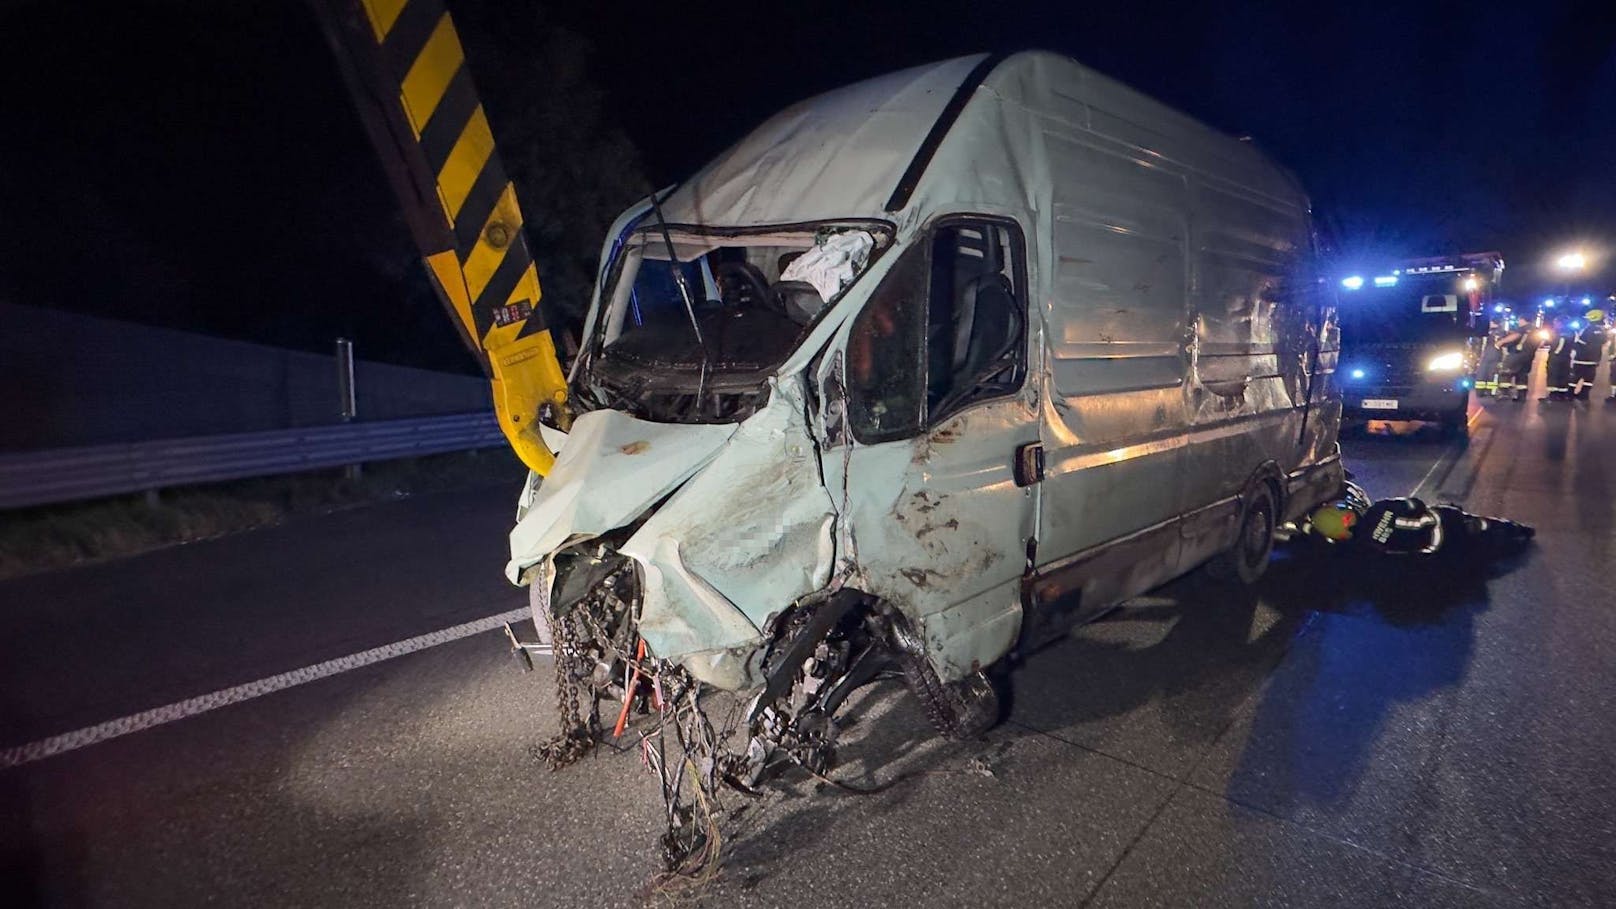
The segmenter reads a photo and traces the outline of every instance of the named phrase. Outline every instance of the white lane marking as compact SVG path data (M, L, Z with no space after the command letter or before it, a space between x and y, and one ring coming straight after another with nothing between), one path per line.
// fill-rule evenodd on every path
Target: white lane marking
M1418 498L1422 490L1437 472L1445 463L1449 462L1455 450L1451 449L1437 459L1415 487L1408 494L1410 498Z
M1409 498L1419 498L1422 490L1445 464L1450 464L1458 459L1463 453L1465 449L1457 446L1450 446L1432 465L1416 486L1408 494ZM1479 408L1467 418L1467 427L1472 427L1482 414L1483 410Z
M520 608L396 642L184 700L22 745L0 749L0 769L18 766L100 743L118 737L205 713L213 710L491 630L529 615L528 609Z

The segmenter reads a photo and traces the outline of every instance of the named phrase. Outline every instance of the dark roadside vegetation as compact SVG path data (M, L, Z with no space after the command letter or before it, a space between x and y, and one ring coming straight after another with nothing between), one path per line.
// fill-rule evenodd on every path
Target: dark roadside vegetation
M155 549L274 525L295 516L330 512L444 490L491 484L510 486L513 495L527 473L513 453L503 447L476 452L463 452L366 464L355 478L338 469L234 481L161 491L152 502L141 494L0 513L0 580L84 563L129 556Z

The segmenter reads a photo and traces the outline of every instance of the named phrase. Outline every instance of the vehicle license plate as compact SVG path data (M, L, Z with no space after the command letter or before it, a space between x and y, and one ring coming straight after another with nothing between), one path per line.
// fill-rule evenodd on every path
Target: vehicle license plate
M1361 406L1365 409L1388 410L1395 410L1398 406L1397 400L1393 399L1364 399Z

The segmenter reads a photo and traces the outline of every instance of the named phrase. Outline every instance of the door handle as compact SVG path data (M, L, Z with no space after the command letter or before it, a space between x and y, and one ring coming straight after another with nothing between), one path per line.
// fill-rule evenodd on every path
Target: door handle
M1030 442L1018 446L1014 454L1013 472L1016 486L1026 487L1041 481L1045 474L1045 457L1041 442Z

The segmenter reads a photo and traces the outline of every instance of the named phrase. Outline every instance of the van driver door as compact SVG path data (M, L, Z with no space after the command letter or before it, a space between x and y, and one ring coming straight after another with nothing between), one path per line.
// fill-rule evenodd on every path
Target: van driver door
M853 566L850 583L893 603L919 619L928 652L944 678L957 678L998 658L1013 644L1021 622L1020 587L1037 511L1037 484L1018 484L1016 452L1039 439L1031 371L1025 259L1021 232L1012 220L973 216L942 218L901 254L861 311L843 331L840 375L821 386L827 401L845 401L838 442L825 453L826 481L839 510L839 557Z

